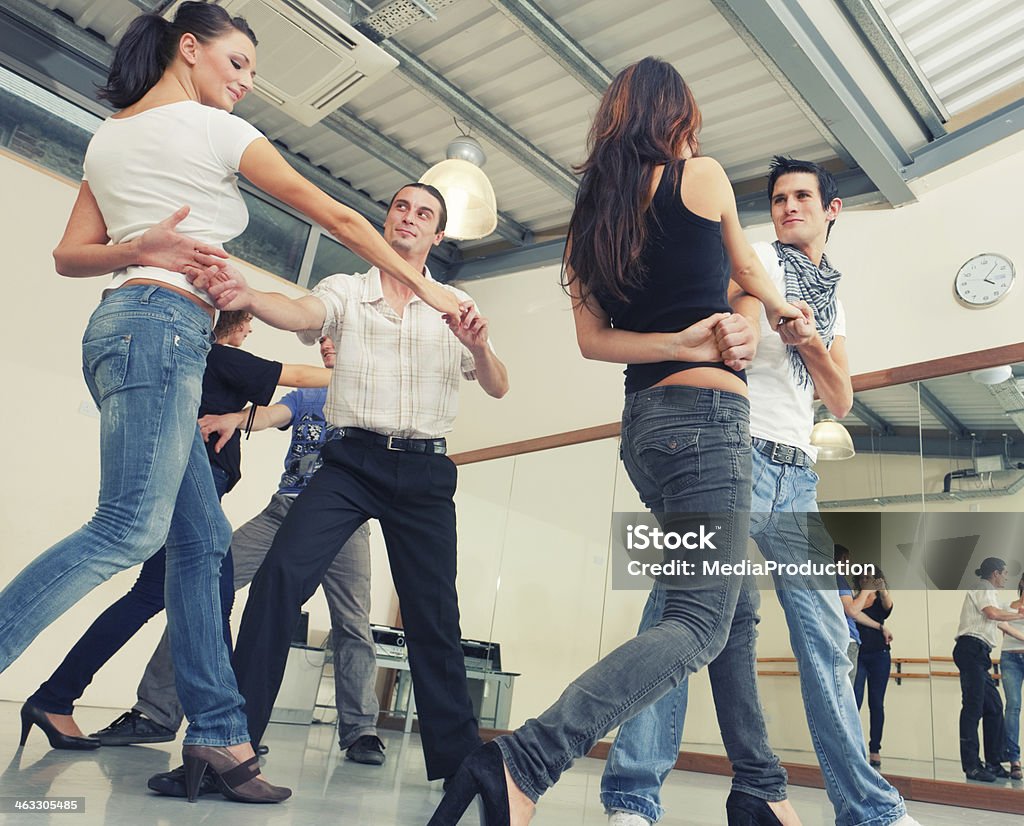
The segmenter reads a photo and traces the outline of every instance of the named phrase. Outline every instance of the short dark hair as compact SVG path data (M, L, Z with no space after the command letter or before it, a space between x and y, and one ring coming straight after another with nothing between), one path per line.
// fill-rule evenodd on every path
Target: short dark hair
M770 205L772 200L777 180L784 175L801 172L816 175L823 209L827 211L832 201L839 197L839 189L837 181L831 172L815 162L790 158L780 155L774 155L769 166L769 175L767 191ZM826 235L827 239L835 220L829 222Z
M228 335L243 326L246 322L251 320L253 316L250 312L246 311L234 310L236 311L221 311L213 331L216 338L221 338Z
M438 224L435 232L441 232L445 230L447 219L447 208L445 200L440 191L432 185L420 182L411 182L402 185L394 194L389 204L388 209L389 213L399 193L406 188L415 188L424 190L438 201L440 205L440 211L438 217Z
M988 557L983 560L980 566L976 569L975 574L983 579L988 579L992 574L1006 569L1006 562L1000 558L992 557Z
M849 558L851 554L848 548L843 545L836 543L834 546L834 562L838 562L840 558L844 557Z

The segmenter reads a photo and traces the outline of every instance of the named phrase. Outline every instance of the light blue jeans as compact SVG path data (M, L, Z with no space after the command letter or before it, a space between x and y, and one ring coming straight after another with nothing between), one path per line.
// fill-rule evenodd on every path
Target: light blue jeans
M1021 758L1020 741L1020 721L1022 690L1022 682L1024 682L1024 652L1003 650L1000 661L1001 682L1005 697L1005 720L1006 758L1011 762L1019 762Z
M801 691L812 740L838 826L887 826L905 816L905 806L899 792L869 766L850 675L851 664L847 655L848 628L833 579L801 586L790 579L776 578L776 592L786 616L792 647L799 666ZM833 543L817 513L816 496L817 475L811 469L774 463L756 449L753 454L753 480L751 534L765 558L782 563L817 562L825 563L833 561ZM677 760L686 705L686 683L656 705L621 726L602 779L602 801L607 808L635 812L653 821L661 817L660 784ZM756 691L756 682L738 678L732 685L732 692ZM744 633L750 647L747 658L754 661L753 635ZM748 736L751 744L761 736L756 723ZM730 727L742 729L747 720L729 720ZM676 735L673 743L662 732L668 728ZM723 740L736 739L737 733L728 735L723 724ZM734 623L733 633L741 632Z
M616 649L578 677L549 709L514 732L496 739L514 783L533 800L554 784L575 759L585 754L608 731L679 685L688 673L703 667L720 653L726 644L742 583L734 576L710 575L691 588L668 590L660 622ZM746 559L750 486L750 444L747 425L749 408L745 398L731 393L678 386L652 388L628 395L623 416L622 456L625 467L644 504L656 514L666 530L674 530L673 519L685 520L684 514L730 514L717 534L714 558L730 565ZM688 552L687 557L698 565L707 552Z
M0 594L0 672L16 659L38 634L86 594L119 571L144 562L164 544L167 550L165 598L179 693L190 723L185 744L230 745L249 741L247 727L223 635L218 582L221 562L230 542L230 527L220 508L207 455L196 422L211 331L209 316L190 300L157 286L130 286L109 293L93 313L83 339L83 373L91 394L100 409L100 487L97 509L88 524L39 555Z

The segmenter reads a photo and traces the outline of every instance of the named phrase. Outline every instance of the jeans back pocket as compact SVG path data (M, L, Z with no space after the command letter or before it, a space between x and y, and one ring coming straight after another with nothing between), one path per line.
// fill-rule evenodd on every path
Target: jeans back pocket
M122 387L127 374L131 338L131 334L120 334L83 342L83 371L97 404Z

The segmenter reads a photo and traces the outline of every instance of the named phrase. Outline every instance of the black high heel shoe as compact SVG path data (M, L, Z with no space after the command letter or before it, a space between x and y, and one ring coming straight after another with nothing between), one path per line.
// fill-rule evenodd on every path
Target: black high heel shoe
M770 808L766 800L734 789L730 793L726 802L727 822L729 826L781 826L782 823Z
M481 798L481 825L486 826L510 826L508 791L505 780L503 759L496 743L492 741L479 747L464 759L457 773L448 782L444 797L426 826L455 826L461 818L472 801L479 794Z
M185 745L182 750L185 775L186 796L190 803L194 803L201 792L202 781L208 769L213 773L221 794L229 800L248 803L279 803L291 796L291 789L273 785L259 777L258 755L241 762L224 746Z
M20 711L22 723L20 746L24 746L31 728L33 724L41 729L47 737L51 748L69 750L93 750L101 746L99 739L88 737L79 737L65 734L59 731L49 719L46 712L26 701Z

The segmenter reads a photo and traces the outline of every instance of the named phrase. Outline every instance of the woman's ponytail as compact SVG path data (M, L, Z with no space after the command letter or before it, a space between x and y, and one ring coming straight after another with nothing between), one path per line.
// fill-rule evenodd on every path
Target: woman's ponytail
M242 32L256 45L256 37L244 19L239 17L232 18L222 7L210 3L193 1L180 4L172 23L155 14L143 14L132 21L116 49L106 85L98 90L97 97L108 101L117 109L123 109L138 101L155 85L174 58L182 35L190 33L202 44L235 30Z
M106 85L98 90L97 97L106 100L117 109L123 109L141 99L160 79L170 60L167 47L172 23L155 14L143 14L132 21L116 49Z

